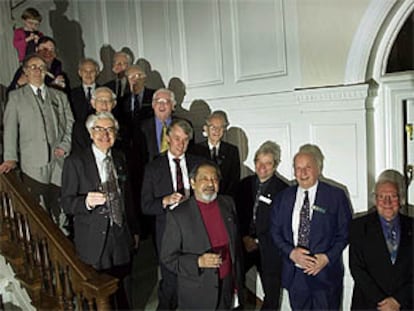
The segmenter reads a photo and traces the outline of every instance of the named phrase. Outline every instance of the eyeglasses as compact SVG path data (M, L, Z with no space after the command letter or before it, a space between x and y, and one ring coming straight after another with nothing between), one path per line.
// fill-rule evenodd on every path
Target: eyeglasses
M116 133L116 128L114 127L107 127L107 128L99 126L96 126L92 127L93 130L98 133L102 134L106 133L108 134L112 134Z
M129 75L128 74L128 78L131 79L142 79L146 77L147 76L143 73L137 73Z
M159 98L157 99L153 99L153 103L158 104L171 104L172 102L172 100L171 99Z
M212 125L207 125L208 128L213 131L220 131L225 129L225 126L219 126L219 127Z
M43 72L46 71L46 66L44 65L39 65L31 64L33 65L29 65L25 67L32 71L39 70Z
M380 201L386 201L395 202L399 200L399 195L396 193L380 193L375 195L377 200Z
M113 100L111 99L104 98L98 97L100 98L95 98L95 102L100 103L98 104L103 104L108 105L113 103Z

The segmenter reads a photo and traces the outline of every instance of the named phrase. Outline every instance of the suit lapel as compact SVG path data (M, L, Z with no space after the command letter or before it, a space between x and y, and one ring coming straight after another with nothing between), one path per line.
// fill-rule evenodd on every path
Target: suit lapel
M84 162L84 166L86 171L84 176L91 176L91 180L96 183L95 184L91 186L95 188L94 190L98 190L98 187L101 182L100 176L98 170L96 163L96 160L92 150L92 147L90 146L85 154Z

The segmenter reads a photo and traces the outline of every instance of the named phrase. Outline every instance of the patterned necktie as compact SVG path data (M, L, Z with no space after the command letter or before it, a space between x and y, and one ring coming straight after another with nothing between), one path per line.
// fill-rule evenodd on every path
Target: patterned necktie
M298 235L298 246L306 248L310 247L309 246L309 242L310 222L310 206L308 194L308 190L304 192L305 196L304 201L302 207L300 211L300 219Z
M387 235L386 239L387 247L389 251L390 255L390 258L393 264L395 263L397 256L398 245L397 236L397 232L395 226L391 223L387 222Z
M37 96L41 103L45 102L44 101L42 94L42 92L41 88L38 88L37 91Z
M165 123L163 123L162 130L161 129L160 146L160 153L162 153L168 150L167 132L167 127Z
M105 189L107 193L107 204L110 208L111 218L115 224L121 227L123 223L122 210L122 204L121 199L120 192L115 174L112 158L111 156L107 155L104 160L104 166L105 172L107 179L105 183L106 185Z
M180 163L180 159L176 158L172 160L174 160L176 167L176 179L177 185L176 192L178 192L182 194L183 195L185 195L184 185L183 181L183 177L181 168Z

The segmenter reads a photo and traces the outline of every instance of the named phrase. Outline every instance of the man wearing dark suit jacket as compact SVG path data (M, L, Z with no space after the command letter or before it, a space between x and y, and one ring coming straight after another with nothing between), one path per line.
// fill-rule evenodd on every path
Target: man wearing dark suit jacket
M399 213L401 205L404 201L404 178L399 172L392 170L386 170L380 176L375 187L375 193L376 211L359 218L353 220L350 229L349 261L351 273L355 281L351 309L356 310L413 310L413 250L414 219Z
M42 198L46 209L53 218L55 222L59 224L61 219L58 198L60 193L61 175L64 157L70 153L73 118L67 96L63 92L46 86L44 82L47 68L46 63L39 55L33 54L26 59L23 65L23 69L28 81L26 85L10 93L4 116L4 161L0 166L0 173L6 173L19 165L22 172L22 180L27 187L41 202Z
M274 196L288 186L285 182L275 175L277 167L280 162L280 148L276 143L269 141L265 141L256 152L254 160L256 174L246 177L240 182L235 198L237 211L240 227L240 233L244 246L244 274L255 264L260 276L264 293L263 304L261 310L275 310L279 309L281 290L281 280L282 260L278 250L271 239L269 231L270 223L270 214Z
M281 250L283 259L282 280L282 286L288 290L290 303L293 310L340 310L343 285L343 270L342 253L348 242L348 231L351 218L351 211L348 198L343 190L318 180L321 173L322 159L318 158L316 153L308 151L299 151L294 158L294 171L298 185L290 187L278 194L274 200L271 218L271 233L276 246Z
M87 127L93 141L92 145L81 151L74 153L65 160L62 181L62 203L64 211L74 217L74 241L77 252L81 260L98 270L112 275L120 279L119 288L116 294L116 302L118 309L124 310L129 308L122 280L130 274L131 249L134 241L137 248L139 242L138 229L138 220L132 204L125 163L123 155L111 149L115 141L118 124L111 113L102 112L90 116L87 120Z
M223 136L229 124L226 113L223 111L215 111L206 118L206 123L203 128L203 129L207 136L207 140L194 146L190 151L195 154L215 162L219 165L222 177L220 182L219 193L234 196L238 184L240 180L240 161L238 148L232 144L222 141Z
M145 163L149 162L156 158L160 153L165 152L168 147L163 140L163 128L169 126L173 119L172 114L176 105L175 96L173 92L163 88L156 91L153 96L152 102L152 106L154 113L154 117L143 120L142 121L139 128L135 128L136 133L134 133L134 145L139 146Z
M170 124L167 131L168 151L146 165L144 174L143 185L141 195L141 204L143 213L149 215L154 215L156 218L156 244L159 255L163 246L161 241L165 228L166 214L168 209L172 208L185 198L188 198L190 191L190 183L188 174L195 165L198 159L194 156L185 154L189 142L193 135L193 130L189 123L185 120L177 119ZM160 280L158 296L159 300L158 310L174 310L177 306L176 275L170 271L161 263L160 266L162 279Z
M115 108L117 103L115 94L107 87L98 87L92 94L92 96L90 104L92 108L92 112L111 112ZM91 143L91 139L90 134L87 129L85 124L86 118L83 120L76 120L73 125L72 136L72 153L84 150L84 149L89 147Z
M196 166L191 173L191 186L194 192L194 196L182 203L175 209L167 213L166 227L163 239L163 246L161 250L161 261L173 272L177 274L178 308L182 310L230 310L233 306L232 301L236 293L240 295L242 273L241 262L241 251L237 225L237 218L233 200L227 196L217 196L220 176L219 169L215 163L205 161Z
M96 82L97 75L99 74L99 64L94 60L90 58L86 58L79 61L78 74L81 79L81 85L71 90L70 98L71 106L75 121L79 121L84 123L86 119L90 114L94 112L93 108L91 104L92 95L97 87Z
M125 75L125 70L132 64L131 56L125 52L119 51L114 54L112 64L112 70L116 77L112 80L106 83L105 86L109 87L116 95L117 101L120 101L129 91L128 81Z

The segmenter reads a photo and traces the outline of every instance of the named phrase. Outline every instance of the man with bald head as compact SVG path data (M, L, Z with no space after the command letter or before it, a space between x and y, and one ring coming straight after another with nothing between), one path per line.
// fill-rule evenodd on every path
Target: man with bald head
M323 161L319 153L310 148L300 149L294 158L294 171L296 180L298 184L290 187L278 194L273 201L273 208L271 216L271 233L273 240L282 253L283 262L282 277L282 286L288 290L292 310L340 310L344 271L342 257L343 249L348 245L348 228L352 216L349 201L342 189L327 184L319 180Z

